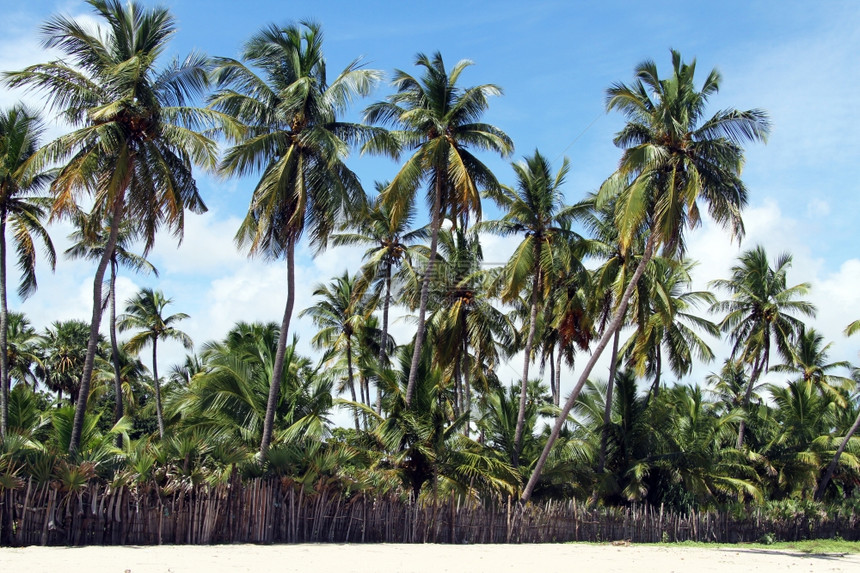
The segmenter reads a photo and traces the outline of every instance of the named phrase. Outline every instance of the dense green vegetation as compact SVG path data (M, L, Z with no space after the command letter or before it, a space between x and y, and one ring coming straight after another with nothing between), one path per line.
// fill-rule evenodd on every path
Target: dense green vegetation
M578 190L566 189L567 160L557 170L537 149L514 164L515 182L501 182L480 159L482 152L511 157L514 144L501 128L482 122L497 85L467 86L468 60L447 68L441 54L416 56L417 76L396 70L390 95L366 108L363 125L342 122L346 110L380 81L383 73L352 63L331 81L326 75L321 29L315 23L265 27L248 41L239 60L194 55L167 66L159 59L176 27L168 11L106 0L90 0L103 27L97 35L59 16L43 25L44 44L63 52L64 59L4 73L5 86L37 90L74 129L55 141L39 142L40 119L21 106L0 113L0 369L2 406L0 490L22 487L27 476L71 491L89 480L172 487L271 474L310 488L321 482L345 492L364 490L437 497L453 491L482 500L574 498L608 506L644 502L681 510L722 507L737 511L748 504L825 502L848 512L860 506L860 374L845 361L832 362L826 339L803 322L817 311L805 298L811 285L791 283L791 256L752 248L708 291L691 291L695 263L684 258L687 236L707 214L738 238L749 194L740 177L745 146L766 140L770 127L765 111L725 109L708 116L707 99L719 90L722 77L714 70L699 81L694 64L673 51L667 75L650 60L636 66L632 84L614 83L607 91L607 110L621 113L627 122L615 139L621 159L598 192L568 203ZM226 335L159 375L158 342L171 338L193 348L167 295L149 288L127 301L116 301L116 273L154 270L145 257L164 228L181 237L185 210L206 210L194 179L196 167L254 179L248 212L236 234L238 248L285 264L289 283L280 323L237 323ZM97 261L91 321L63 321L38 333L22 312L7 311L6 228L19 257L22 297L36 288L34 237L44 242L53 263L53 248L43 225L49 215L76 223L68 256ZM312 307L295 309L295 247L305 238L317 252L333 243L367 246L363 264L315 288ZM392 177L369 196L345 161L350 147L396 159ZM520 242L506 265L485 267L480 242L485 232L517 237ZM290 322L296 311L312 318L319 357L300 356ZM389 330L391 308L417 314L415 336L396 341ZM562 401L561 372L591 355L567 399ZM730 356L714 356L703 335L723 334L733 342ZM704 380L689 380L695 361L712 361L715 373ZM493 201L503 213L498 220L481 221L483 200ZM503 363L523 360L517 381L503 378ZM335 407L351 412L351 428L333 426ZM601 373L594 366L608 347L611 368ZM762 382L767 372L779 372L779 385ZM418 207L423 192L429 212Z

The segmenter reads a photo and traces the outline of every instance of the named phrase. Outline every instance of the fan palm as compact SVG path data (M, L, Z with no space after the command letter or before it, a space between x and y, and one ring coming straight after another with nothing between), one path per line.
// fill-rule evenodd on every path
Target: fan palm
M572 245L579 237L568 228L575 209L565 205L561 187L569 170L569 163L566 159L556 174L552 176L550 162L536 150L534 155L513 166L517 181L516 188L504 187L489 190L488 194L505 213L502 219L485 223L480 227L503 236L522 233L524 237L503 270L504 285L501 292L502 302L510 302L522 292L527 282L531 282L530 318L524 350L524 361L520 386L519 412L515 437L515 452L521 444L525 413L529 370L535 338L540 301L547 298L554 278L561 268L568 267L584 253L576 253Z
M152 247L158 227L166 226L181 238L185 211L205 212L192 172L192 163L215 166L217 145L194 129L215 118L216 113L187 105L206 85L206 57L192 53L183 62L175 61L160 71L156 65L176 30L175 20L165 8L147 9L136 3L123 4L116 0L88 0L99 18L96 30L63 16L54 16L42 26L43 46L60 51L65 58L4 74L7 85L46 92L51 104L75 129L44 147L36 156L42 161L64 163L52 185L54 197L53 216L75 213L77 196L83 192L92 192L94 225L108 218L111 228L93 281L93 306L87 355L69 448L72 454L78 447L93 369L102 314L102 284L123 220L135 221L142 231L145 253Z
M732 344L732 357L740 359L751 366L751 372L743 407L748 406L752 389L762 374L768 372L772 346L788 362L791 358L791 344L801 333L804 325L797 315L814 316L816 311L814 305L799 298L808 295L810 286L807 282L787 287L787 274L793 258L787 253L778 256L772 268L763 247L758 246L741 254L738 264L731 268L732 278L714 280L709 285L731 293L731 298L712 304L711 311L727 313L720 323L721 331L730 333ZM746 423L742 418L739 425L737 448L742 447Z
M159 437L164 438L164 420L161 401L161 389L157 366L157 348L159 340L177 340L187 349L193 348L193 344L189 336L174 326L178 322L189 317L184 313L178 313L166 316L164 311L172 299L165 298L161 291L145 288L127 302L124 313L117 318L119 331L138 330L124 345L127 352L138 353L143 346L152 344L152 368L155 391L155 400Z
M18 254L18 266L22 273L18 291L19 296L26 297L34 291L37 285L35 273L36 253L34 235L44 243L44 251L53 270L56 258L53 245L41 221L46 213L44 200L27 196L47 185L49 178L48 174L34 170L30 161L38 148L42 127L39 117L19 104L7 110L0 110L0 437L5 436L8 416L8 398L10 386L10 370L7 356L9 315L7 302L6 233L7 226L12 230L12 240Z
M120 265L137 272L151 272L158 277L158 271L144 256L131 252L129 248L133 242L139 238L140 232L128 221L123 221L117 235L114 251L109 260L110 268L110 276L108 285L109 323L109 333L111 348L111 360L114 371L115 406L114 424L123 417L123 399L120 354L116 333L116 281ZM110 222L98 230L91 229L86 217L82 215L78 220L78 228L68 238L74 243L65 251L65 255L72 259L83 259L97 261L104 255L105 247L110 236Z
M408 405L412 400L425 336L427 307L440 230L444 217L465 223L473 212L479 220L481 213L479 185L487 189L498 188L498 183L492 172L471 153L470 149L493 151L507 157L513 151L513 143L506 134L494 126L481 122L481 117L488 107L488 97L502 94L498 86L487 84L466 88L457 87L457 81L471 62L463 59L447 72L440 52L431 58L423 54L417 55L415 64L425 69L420 80L401 70L396 71L393 83L397 92L367 108L365 115L367 121L393 127L395 131L372 138L364 147L364 151L385 152L397 157L404 148L413 152L381 196L396 218L410 208L419 187L426 182L428 203L430 207L430 253L423 276L416 334L410 373L405 398Z
M70 397L70 403L75 404L79 397L79 393L83 391L82 378L86 360L88 337L88 326L84 321L76 320L57 321L47 328L40 344L41 361L36 367L36 374L41 378L48 389L58 393L58 400L64 392ZM98 342L99 358L102 358L103 337L100 336Z
M600 187L600 201L615 201L615 221L619 231L619 242L623 252L630 248L644 228L647 236L643 254L626 288L610 321L557 420L543 453L523 494L523 501L527 501L566 417L602 352L623 321L633 290L657 248L662 247L665 255L682 255L684 251L684 227L698 225L700 221L699 201L704 202L711 217L723 227L729 227L737 237L744 233L740 211L746 203L747 190L740 177L743 160L742 143L767 139L769 122L765 113L759 110L723 110L706 120L703 115L708 98L719 91L721 76L715 69L710 72L699 92L694 86L695 62L684 64L680 53L672 50L672 73L668 78L660 79L655 62L648 60L636 67L636 82L629 86L622 83L613 84L607 92L607 110L619 109L629 121L614 139L615 144L624 149L618 170Z
M210 106L235 118L245 129L235 137L236 144L226 152L219 168L223 174L241 176L263 171L253 191L250 208L237 233L236 240L240 247L247 246L252 255L259 254L271 259L287 258L287 298L270 387L270 391L259 453L264 456L272 437L275 410L295 297L295 248L304 231L308 229L314 248L323 248L339 217L356 210L364 203L364 194L357 177L344 163L350 143L358 142L369 132L367 128L337 120L356 97L366 95L381 77L380 72L361 68L358 60L350 63L330 84L327 79L320 26L313 23L283 27L270 25L253 36L243 47L242 59L262 71L260 76L243 62L225 58L216 59L214 77L221 89L212 98Z

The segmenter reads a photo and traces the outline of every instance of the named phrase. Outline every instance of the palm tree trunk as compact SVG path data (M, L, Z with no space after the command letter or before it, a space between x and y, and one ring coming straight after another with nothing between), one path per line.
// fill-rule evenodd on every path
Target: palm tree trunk
M759 356L755 362L748 386L745 392L743 403L742 405L744 412L747 412L751 399L751 395L756 382L760 376L763 364L763 356ZM740 450L744 442L746 423L744 418L742 418L739 423L738 438L736 444L736 449Z
M524 361L522 375L519 406L514 439L513 466L519 467L519 455L521 448L527 398L529 366L531 359L531 353L536 333L539 289L540 281L540 271L536 270L533 279L533 285L529 329L526 345L524 351ZM540 243L536 242L535 265L539 264L540 256Z
M557 407L560 403L560 387L563 352L562 344L561 340L559 342L558 353L556 357L555 372L555 378L554 382L555 386L555 392L554 405Z
M658 346L656 350L655 361L655 376L654 381L652 385L651 391L651 395L654 397L658 396L660 389L661 378L662 362L662 355Z
M159 432L159 436L163 441L164 435L164 422L161 402L160 381L158 376L157 363L157 343L158 337L156 336L152 340L153 352L152 358L153 362L153 373L155 389L156 406L156 410Z
M115 408L114 423L117 424L124 414L121 373L119 354L116 331L116 282L117 264L116 257L112 257L111 262L111 275L109 288L110 306L110 333L111 353L112 363L114 371L115 399ZM122 435L117 435L116 442L117 447L122 447Z
M430 252L422 283L417 329L405 398L406 405L410 406L414 392L426 329L425 321L429 295L429 287L437 250L439 233L442 221L441 210L442 180L440 174L436 173L436 189L432 215Z
M5 438L8 428L8 406L10 387L9 380L8 347L8 313L6 283L7 276L6 267L6 242L5 238L6 220L6 211L5 206L0 213L0 439Z
M105 273L109 262L114 253L117 242L118 233L124 207L124 192L114 200L113 211L111 217L109 236L97 268L93 284L93 306L88 344L75 411L73 425L70 439L69 454L73 457L78 451L84 421L98 343L99 330L103 311L102 302L102 285Z
M351 342L347 337L346 348L347 367L348 385L350 390L352 402L353 400L354 404L357 400L354 382L352 362ZM360 426L358 410L353 408L355 427L356 431L360 431ZM362 400L364 398L362 390Z
M462 404L462 390L461 367L461 355L459 347L455 353L453 374L454 382L454 415L459 416Z
M379 358L380 368L384 369L388 367L388 361L386 347L388 340L388 332L389 310L391 294L392 268L390 263L386 263L384 286L384 293L381 340L380 345ZM377 414L381 414L382 398L382 391L377 383L376 406L376 410Z
M839 459L846 448L850 440L860 427L860 412L848 433L843 439L819 484L815 494L815 501L821 501L824 495L826 489L837 467Z
M601 435L601 443L597 473L601 473L605 470L606 453L608 438L609 422L610 424L615 379L617 370L618 356L618 350L620 338L620 328L617 328L613 336L613 344L609 374Z
M260 459L264 458L272 439L274 420L279 394L280 386L284 365L287 339L295 298L295 238L289 238L287 244L286 254L287 264L287 299L278 341L270 386L259 454Z
M550 349L549 355L550 375L550 387L552 400L553 404L557 404L558 400L557 392L555 384L555 346L553 343Z
M470 368L468 365L462 371L464 390L463 403L461 410L467 413L467 419L464 425L464 435L468 438L470 434L471 410ZM462 342L462 355L468 357L468 341L464 338Z
M619 329L623 321L631 297L636 284L644 272L653 255L656 248L656 234L652 233L647 241L643 256L638 265L631 280L623 294L618 307L601 339L595 348L576 385L572 391L555 423L548 439L521 497L522 504L528 502L539 478L553 446L558 437L570 411L575 403L593 368L615 331Z

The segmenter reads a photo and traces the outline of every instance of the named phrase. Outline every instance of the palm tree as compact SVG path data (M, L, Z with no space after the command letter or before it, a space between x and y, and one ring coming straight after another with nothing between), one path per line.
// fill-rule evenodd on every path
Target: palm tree
M179 430L226 436L230 442L254 448L259 445L264 423L271 372L277 350L278 327L276 323L250 323L239 322L233 327L222 341L210 341L202 346L200 370L180 392L168 398L165 408L167 412L181 417ZM285 427L275 441L294 442L306 437L319 442L329 437L331 422L327 419L332 406L331 385L311 367L311 361L296 352L296 337L288 344L277 409L277 422Z
M109 322L109 333L111 348L111 360L114 371L115 406L114 424L124 416L120 353L116 333L116 281L120 264L136 272L150 272L158 277L158 271L145 257L134 253L129 250L130 245L139 238L140 232L128 221L123 221L120 225L113 253L110 257L110 276L108 286ZM110 236L110 225L109 221L100 229L91 229L90 224L86 217L82 216L77 219L78 227L68 238L74 243L65 251L65 255L72 259L83 259L98 261L104 254L105 247Z
M706 303L711 305L717 301L709 291L688 291L692 281L690 272L696 264L688 261L677 262L661 257L654 257L644 276L647 280L644 296L640 296L633 321L637 324L637 329L622 349L639 375L646 374L653 376L651 395L656 395L660 388L664 357L673 373L679 378L689 373L692 367L694 358L704 361L711 361L714 357L712 350L695 331L700 330L717 337L720 331L715 323L691 313L699 304Z
M519 411L514 442L517 449L521 446L527 395L529 369L535 338L540 301L548 297L554 278L561 268L568 267L584 253L575 253L572 245L579 237L568 228L575 208L565 206L561 187L569 170L569 163L566 159L556 174L552 176L550 162L536 150L533 156L513 165L517 183L516 188L504 187L489 190L487 194L506 212L499 221L487 221L481 227L501 235L524 234L524 238L506 265L502 275L504 283L501 293L502 302L510 302L519 296L530 280L531 293L529 327L524 349L524 360L520 389ZM516 456L513 461L516 466L518 461Z
M416 336L405 398L407 404L411 404L425 336L427 306L440 229L445 216L465 224L472 213L480 220L481 210L479 185L487 189L498 188L498 183L491 171L470 152L470 148L493 151L507 157L513 150L513 143L507 135L496 127L480 122L481 117L488 107L488 97L501 94L501 89L491 83L463 89L457 86L460 75L472 62L463 59L447 72L441 54L437 52L432 59L423 54L417 55L415 64L425 69L420 80L398 69L392 82L397 92L367 108L364 116L368 122L394 127L395 131L374 137L364 147L364 151L388 153L396 157L403 149L414 150L381 197L396 218L408 210L419 187L426 182L428 203L430 207L430 253L423 275Z
M824 344L824 336L812 328L802 330L794 345L790 347L791 362L774 366L773 371L794 374L804 381L811 383L824 396L833 401L841 407L846 407L845 392L850 391L855 382L850 378L832 373L834 369L849 369L851 364L847 361L828 362L828 352L833 343Z
M566 417L602 352L624 319L629 300L638 281L658 247L662 247L665 255L682 255L685 247L684 230L686 225L693 227L700 223L699 201L704 202L712 219L739 237L744 231L740 211L746 203L747 191L740 177L744 142L765 140L769 132L768 116L761 110L724 110L703 121L703 116L708 98L719 91L721 76L715 69L710 72L699 92L694 86L695 62L684 64L680 53L672 50L672 75L660 80L655 62L648 60L636 67L636 82L631 86L621 83L614 84L607 92L607 110L619 109L627 118L629 123L615 136L614 143L624 149L618 170L600 187L599 201L616 201L615 218L622 250L626 252L644 227L647 234L643 255L616 308L615 312L556 422L539 461L522 497L523 502L528 500L548 455Z
M10 312L8 316L7 337L7 361L10 380L14 379L26 386L29 381L34 391L38 380L32 368L39 365L41 361L39 350L42 339L25 315L19 312Z
M822 500L828 485L834 474L840 458L854 435L860 427L860 412L840 444L819 483L815 493L815 500ZM851 336L860 330L860 319L849 324L845 330L845 336Z
M145 255L152 247L158 227L166 226L181 238L186 208L198 213L206 211L192 174L192 163L213 167L216 160L216 143L194 130L218 116L213 112L186 105L206 86L206 57L192 53L183 62L175 61L159 72L156 64L176 29L175 21L166 8L146 9L136 3L122 4L115 0L88 0L98 17L99 26L96 30L63 16L54 16L42 26L43 46L61 51L63 59L4 74L7 85L46 92L52 106L76 129L44 147L37 155L38 161L64 163L52 185L54 200L52 216L75 214L77 196L84 192L92 193L92 221L110 220L110 231L93 281L93 306L87 355L69 446L71 454L78 449L94 363L102 313L102 284L123 220L135 221L142 231Z
M370 206L350 222L353 232L343 232L333 235L332 240L335 245L368 245L364 257L365 262L361 279L367 283L382 296L382 323L379 350L379 360L382 367L387 367L388 359L386 350L388 337L389 311L392 298L392 285L395 273L403 263L411 259L417 247L416 243L427 238L427 228L411 230L415 215L414 203L394 217L394 211L377 196ZM377 191L382 192L388 184L377 183Z
M7 226L13 230L12 237L18 256L18 266L23 271L17 294L23 298L32 293L37 285L35 273L36 253L34 235L44 243L44 251L53 270L56 258L53 245L41 221L45 214L45 201L27 196L45 186L49 179L48 174L34 170L30 161L39 146L39 138L43 130L39 117L20 104L7 110L0 110L0 439L6 434L8 415L8 400L10 385L10 372L7 354L9 315L7 302L6 233Z
M312 295L321 298L316 304L300 312L299 317L310 316L314 324L320 329L311 341L316 348L326 348L335 353L341 353L345 356L347 369L347 385L353 402L357 402L354 379L354 338L360 333L371 311L365 303L363 294L357 286L356 277L350 277L347 270L343 276L336 278L328 285L317 285ZM355 428L359 430L359 413L355 411Z
M504 349L513 347L515 335L512 320L492 304L492 283L496 280L493 274L480 268L483 258L478 234L474 228L467 232L461 229L440 230L435 276L428 305L432 313L428 320L428 339L434 349L434 360L454 381L454 407L457 414L466 413L467 419L464 429L468 437L472 404L472 380L483 369L494 369L509 352ZM417 300L419 288L412 288L411 301Z
M771 268L764 247L758 246L743 253L739 258L739 263L731 268L731 279L719 279L711 282L710 286L722 289L731 294L731 298L712 305L712 311L727 313L720 324L721 331L730 333L733 344L732 357L740 359L752 367L743 406L748 407L752 390L761 375L768 372L772 345L787 362L791 360L791 344L800 334L803 329L803 323L796 315L814 316L816 311L814 305L798 298L808 295L810 286L807 282L787 287L787 274L793 258L786 253L780 255ZM745 420L741 419L738 432L737 449L742 447L745 429Z
M322 34L318 24L303 22L301 27L293 25L283 28L271 25L254 35L244 46L242 58L263 72L262 77L241 62L225 58L217 59L214 77L221 89L213 96L210 106L235 118L244 128L241 134L235 134L236 143L224 156L220 168L223 174L240 176L263 171L254 189L249 210L236 236L239 247L247 246L252 255L259 254L274 260L285 256L287 265L287 298L273 371L259 455L264 456L272 438L274 417L295 296L295 248L306 227L311 235L311 243L317 250L322 249L340 217L356 210L364 201L364 194L357 177L344 163L349 144L361 140L370 130L357 125L340 122L338 118L356 97L366 95L380 78L380 72L361 68L358 60L349 64L329 85L322 50Z
M40 344L41 361L36 367L36 373L43 381L47 388L58 393L58 401L64 392L69 396L71 404L75 404L83 390L82 378L86 360L88 337L88 326L84 321L76 320L56 321L51 326L47 328ZM99 338L99 350L101 355L103 343L103 337Z
M152 344L153 379L155 387L155 403L160 438L164 439L164 420L162 411L160 383L157 366L157 346L159 340L176 340L189 350L193 348L193 343L188 335L174 327L176 323L188 317L186 313L180 313L164 316L165 309L172 299L167 299L161 291L144 288L135 296L127 301L125 313L118 317L119 331L138 330L125 344L126 351L137 354L144 345Z

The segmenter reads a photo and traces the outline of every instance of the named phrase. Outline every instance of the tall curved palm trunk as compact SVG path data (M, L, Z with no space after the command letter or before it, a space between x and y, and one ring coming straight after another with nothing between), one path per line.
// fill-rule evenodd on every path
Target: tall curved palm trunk
M155 65L176 29L174 19L165 8L146 9L134 2L123 4L109 0L88 0L98 18L98 28L57 15L42 26L43 46L60 50L65 58L4 74L7 84L46 92L53 107L73 122L75 130L42 148L35 157L41 163L65 162L52 185L54 200L52 217L69 216L77 213L76 197L93 191L93 214L110 221L111 229L94 277L90 335L68 452L73 455L78 451L86 411L102 314L102 281L116 247L119 225L127 217L141 227L146 253L153 245L157 229L165 225L181 237L185 209L203 213L205 206L199 196L192 173L192 163L213 167L217 158L215 142L193 130L196 125L215 120L217 113L185 105L206 87L207 58L194 54L159 71Z
M295 302L295 244L294 240L288 240L286 251L287 283L287 299L279 333L269 390L260 448L260 455L265 455L271 443L274 427L275 413L277 409L280 387L280 381L283 375L287 344L286 344Z
M283 374L287 340L295 298L295 248L307 225L313 247L318 251L324 248L339 219L365 206L365 195L358 178L344 163L350 143L364 141L370 128L338 121L354 99L368 94L381 76L379 71L363 69L358 60L350 64L329 85L322 48L323 35L320 26L314 23L284 26L269 25L253 35L243 48L242 59L263 72L260 76L244 62L228 58L217 58L213 76L220 89L211 98L209 105L234 119L224 125L226 134L236 143L226 153L220 165L221 172L228 175L262 174L253 191L250 208L236 235L239 247L248 246L250 255L261 255L272 260L287 259L287 299L273 367L259 456L264 458L271 443Z
M567 417L596 362L622 322L635 286L659 246L666 256L681 256L684 251L684 226L695 227L700 221L699 201L706 203L711 218L737 236L744 234L740 211L746 203L747 191L739 175L743 161L742 142L765 140L770 125L765 112L725 110L702 122L708 97L719 90L721 75L714 69L707 77L700 92L694 86L695 62L684 64L679 52L672 51L672 73L666 79L660 79L655 63L649 60L640 64L635 70L636 82L631 86L616 82L607 92L607 110L619 109L629 121L615 139L616 145L625 149L618 170L600 188L598 203L615 202L615 219L622 251L627 252L637 236L647 235L643 254L611 320L554 425L550 436L520 499L524 503L530 499L551 450Z

